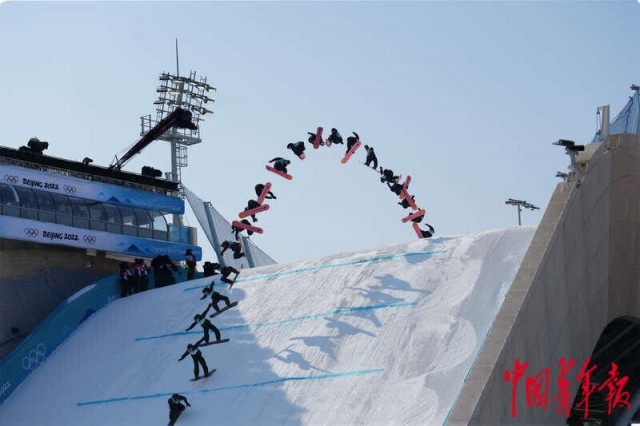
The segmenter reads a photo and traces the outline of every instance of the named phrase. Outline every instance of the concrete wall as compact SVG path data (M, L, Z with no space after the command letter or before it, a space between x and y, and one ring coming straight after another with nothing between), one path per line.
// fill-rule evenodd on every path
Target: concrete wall
M119 273L119 261L107 258L98 252L95 256L89 256L85 250L6 240L0 240L0 359L19 343L20 339L12 339L11 327L19 327L21 337L27 334L68 297L87 285L103 277Z
M482 349L448 418L449 425L466 424L492 425L501 424L525 424L564 425L566 417L556 412L557 404L551 401L557 390L558 363L563 356L576 362L568 376L572 398L576 395L578 368L590 356L602 331L611 320L623 314L639 316L638 271L640 251L640 155L634 137L621 138L616 149L608 150L602 143L588 145L586 151L579 156L581 183L561 183L557 186L527 253ZM551 393L548 410L526 406L524 377L520 382L517 393L517 417L511 417L511 384L504 381L504 370L513 370L515 360L528 363L525 377L547 367L551 369Z

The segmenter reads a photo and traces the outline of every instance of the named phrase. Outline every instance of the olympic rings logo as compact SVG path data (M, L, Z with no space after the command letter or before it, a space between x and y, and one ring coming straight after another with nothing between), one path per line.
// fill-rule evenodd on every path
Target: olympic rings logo
M24 228L24 231L27 236L34 238L38 236L39 234L39 230L34 228Z
M46 347L43 343L39 343L36 348L30 351L28 356L25 356L22 360L22 365L25 370L35 370L45 360L46 356Z
M4 180L9 183L15 184L19 183L18 182L19 177L15 175L4 175Z
M92 235L83 235L83 238L84 242L91 244L94 244L96 241L96 237Z
M75 194L76 192L76 187L71 185L64 185L63 187L66 192L70 194Z

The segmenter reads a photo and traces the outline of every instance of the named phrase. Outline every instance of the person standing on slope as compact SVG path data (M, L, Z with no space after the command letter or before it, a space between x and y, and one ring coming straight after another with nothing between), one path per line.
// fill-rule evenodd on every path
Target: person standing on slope
M169 426L174 425L181 413L185 410L187 406L191 408L191 406L186 397L178 394L173 394L171 398L168 399L169 409L170 407L169 420Z
M186 263L188 272L187 273L187 280L191 280L194 279L195 274L196 270L196 261L195 257L192 252L192 249L188 249L186 250L185 259Z
M217 313L221 313L221 309L217 306L219 301L224 301L228 309L231 304L229 298L213 290L213 281L210 287L205 287L202 291L203 295L200 300L204 299L210 295L211 299L210 307L213 307Z
M209 375L209 370L200 350L198 349L199 343L194 344L188 344L187 349L179 359L178 361L182 361L187 355L191 355L194 363L194 372L195 380L198 380L200 378L199 373L199 366L202 365L204 376L205 377Z
M194 315L194 322L184 331L188 331L194 328L198 324L202 326L204 334L203 337L195 344L199 345L203 343L208 344L209 342L209 331L213 331L216 337L216 341L221 341L221 335L219 329L212 324L209 319L206 318L206 316L211 307L210 304L203 313Z

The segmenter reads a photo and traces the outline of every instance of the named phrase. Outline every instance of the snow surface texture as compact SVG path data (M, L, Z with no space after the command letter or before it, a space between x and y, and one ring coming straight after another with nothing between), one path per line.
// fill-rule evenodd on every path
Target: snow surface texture
M202 335L200 326L186 333L195 313L204 311L207 302L200 300L201 290L211 279L196 280L114 301L84 323L26 380L0 408L0 425L114 425L118 424L159 425L168 423L168 397L175 392L185 395L193 405L181 415L176 425L249 424L271 425L288 424L385 424L443 424L481 347L533 235L534 228L515 228L444 238L436 238L364 252L337 255L288 265L272 265L243 272L229 296L241 304L211 320L231 342L202 348L205 359L217 372L208 379L190 383L194 366L190 356L178 362L188 343L197 341ZM228 293L226 285L216 285L218 292Z

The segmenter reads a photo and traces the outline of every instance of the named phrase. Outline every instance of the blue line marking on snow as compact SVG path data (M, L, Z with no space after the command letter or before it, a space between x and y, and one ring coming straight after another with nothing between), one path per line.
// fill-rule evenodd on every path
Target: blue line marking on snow
M302 268L278 273L257 276L244 279L239 279L235 282L238 283L284 276L330 268L345 267L380 261L394 260L394 259L417 256L428 256L446 253L446 250L436 250L438 251L416 252L412 252L388 255L348 262ZM199 285L201 286L188 287L182 291L188 291L200 289L209 286L207 285Z
M416 306L418 302L401 302L399 303L394 303L352 307L339 308L326 312L279 320L266 321L262 323L241 325L235 325L224 327L218 327L222 331L228 331L242 329L258 329L264 326L283 324L321 317L334 315L338 315L361 311L394 308ZM171 333L153 336L139 337L134 340L138 341L156 339L187 335L202 335L202 330L197 331L188 331Z
M348 376L372 374L384 372L384 368L379 368L375 369L360 370L337 373L331 373L319 375L315 375L296 377L286 377L250 384L245 384L198 390L190 391L185 391L162 393L115 398L82 402L77 403L77 406L85 406L90 405L105 404L130 400L136 400L156 398L169 397L176 393L187 395L197 393L204 393L224 391L240 389L253 388L294 381L315 380L319 380L343 377Z

